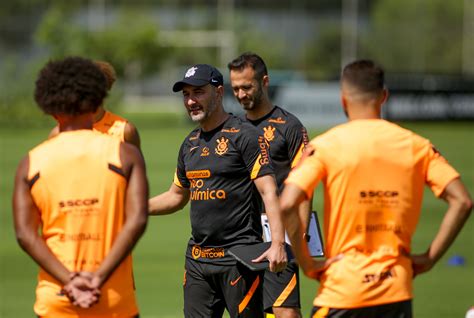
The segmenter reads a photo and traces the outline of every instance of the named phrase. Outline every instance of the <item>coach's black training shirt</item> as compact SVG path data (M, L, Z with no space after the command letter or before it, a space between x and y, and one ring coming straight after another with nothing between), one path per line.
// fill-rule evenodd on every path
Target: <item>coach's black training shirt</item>
M246 119L258 129L258 133L264 136L269 145L272 165L274 169L278 187L282 190L284 181L287 177L292 167L296 165L301 157L303 149L308 143L308 137L306 129L298 119L294 115L279 107L275 106L270 113L257 120Z
M261 200L252 179L269 174L274 174L270 163L267 145L263 137L259 135L255 127L234 115L230 115L223 124L211 131L206 132L198 128L192 131L186 138L180 148L178 159L178 165L174 183L180 187L189 188L191 203L190 214L192 233L188 246L187 257L205 262L234 264L235 260L227 255L227 248L237 245L253 244L262 241L262 233L259 208Z

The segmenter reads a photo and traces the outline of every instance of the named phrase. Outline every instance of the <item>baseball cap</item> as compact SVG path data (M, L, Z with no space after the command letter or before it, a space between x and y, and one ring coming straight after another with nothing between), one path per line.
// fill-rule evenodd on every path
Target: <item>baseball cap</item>
M223 85L223 77L221 73L214 67L210 65L206 64L198 64L189 68L186 72L183 79L177 82L173 86L173 91L177 92L182 90L184 85L201 86L205 85L210 84L217 87L218 86Z

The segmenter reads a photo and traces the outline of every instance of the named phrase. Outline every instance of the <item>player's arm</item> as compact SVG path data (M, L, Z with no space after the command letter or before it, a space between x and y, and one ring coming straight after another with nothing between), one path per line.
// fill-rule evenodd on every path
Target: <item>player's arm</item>
M306 234L310 219L310 215L312 210L312 198L308 199L306 199L301 202L298 207L298 215L301 223L304 227L303 228L304 233L303 236Z
M290 240L292 249L300 266L306 275L312 278L318 278L320 272L342 257L338 255L325 260L316 260L311 257L307 243L304 237L307 221L302 221L299 214L301 204L309 200L318 183L325 174L325 167L318 153L312 145L308 145L297 167L291 171L289 176L285 182L285 186L280 198L284 224Z
M50 139L56 136L60 133L59 129L59 125L56 125L50 132L48 136L48 139Z
M287 261L287 257L285 247L285 234L277 192L276 182L273 175L265 175L254 179L254 182L263 200L270 227L271 235L271 247L267 251L254 261L257 262L261 261L266 258L269 261L270 271L277 272L281 271L286 267Z
M169 190L154 197L149 200L149 215L163 215L170 214L182 209L188 203L189 199L190 193L189 189L177 186L176 184L172 183Z
M429 271L444 254L455 239L461 230L471 213L473 204L469 194L466 188L460 179L456 178L447 185L440 197L448 203L448 207L439 229L434 239L425 253L412 256L414 275L420 274Z
M128 183L125 198L125 222L122 229L116 238L109 252L97 270L94 274L94 279L92 280L96 287L102 286L127 255L129 255L141 236L144 232L147 224L148 214L148 185L145 168L144 160L138 148L126 143L121 143L121 149L120 154L125 175L128 176Z
M141 149L141 142L140 137L138 131L135 126L132 123L128 122L127 123L124 130L124 141L132 144Z
M297 217L301 203L305 201L306 197L304 191L294 184L286 184L280 199L284 223L285 227L298 263L305 273L309 276L312 263L312 259L309 252L306 241L304 239L304 233L305 223L301 222L301 218Z
M43 238L39 235L39 231L41 222L40 218L40 214L33 200L28 182L29 159L27 155L20 163L16 173L13 197L13 215L16 238L21 247L39 266L62 284L66 284L69 280L70 271L59 261L46 244Z
M304 239L304 235L307 223L302 223L300 218L296 217L298 212L299 206L305 201L307 201L306 193L296 185L290 183L286 185L281 196L281 206L285 228L291 243L291 246L299 265L307 276L313 278L317 278L320 272L330 265L332 263L340 259L343 256L338 256L324 260L314 260L310 255L309 249L306 240Z
M306 128L298 121L290 127L291 129L286 130L286 134L285 138L287 139L288 151L291 161L291 169L298 165L301 160L304 156L304 152L306 151L309 140ZM299 205L298 209L298 213L300 220L303 225L309 225L310 216L312 209L312 195L311 198L303 200ZM306 226L305 228L304 228L306 233Z
M186 143L183 143L178 153L177 166L173 182L170 187L169 190L154 197L149 200L149 215L164 215L173 213L182 209L188 203L190 196L190 183L186 176L184 157Z

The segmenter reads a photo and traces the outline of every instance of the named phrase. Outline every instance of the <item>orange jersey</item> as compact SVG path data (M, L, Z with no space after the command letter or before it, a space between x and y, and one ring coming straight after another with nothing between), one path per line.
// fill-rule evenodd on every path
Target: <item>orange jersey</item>
M315 151L292 171L286 182L296 185L310 197L318 183L322 181L324 188L324 227L327 258L343 253L344 257L330 266L322 275L320 289L314 305L335 308L356 308L412 299L412 272L410 259L406 255L411 252L410 243L419 219L424 187L426 183L437 196L441 195L448 183L459 176L428 140L387 121L377 120L356 120L336 127L311 141L310 145Z
M124 205L127 182L121 171L120 143L118 139L90 130L77 130L79 131L64 132L31 150L29 154L30 163L28 177L30 183L32 196L41 216L43 239L56 257L71 271L95 271L109 252L115 239L122 228L125 221ZM66 297L60 294L62 285L42 269L40 269L36 294L35 313L40 317L132 317L138 313L135 297L131 255L129 255L118 267L101 289L102 295L98 304L89 309L81 309L72 305Z
M128 121L122 117L108 111L105 112L104 116L98 121L93 124L93 129L100 132L117 137L122 141L125 141L124 136L125 128Z

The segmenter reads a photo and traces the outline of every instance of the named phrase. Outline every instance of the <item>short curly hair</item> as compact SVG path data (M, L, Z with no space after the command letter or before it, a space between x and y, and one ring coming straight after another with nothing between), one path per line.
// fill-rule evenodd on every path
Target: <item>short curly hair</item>
M91 60L79 57L67 57L61 60L53 61L48 62L42 69L39 74L36 84L34 96L39 107L46 113L52 115L57 115L61 114L70 115L78 115L91 112L95 112L102 103L107 94L107 82L106 78L100 69Z
M102 72L105 75L107 83L107 89L110 90L117 79L117 77L116 72L113 66L109 63L105 61L99 60L93 60L94 63Z

